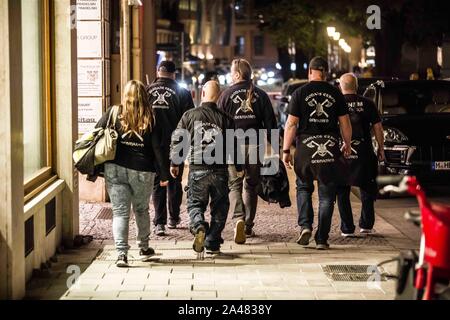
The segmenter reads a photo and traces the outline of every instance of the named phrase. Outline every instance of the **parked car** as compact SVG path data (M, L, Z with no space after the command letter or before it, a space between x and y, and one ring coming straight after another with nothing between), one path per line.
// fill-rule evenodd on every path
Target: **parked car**
M439 80L420 80L416 81L379 81L369 86L364 95L373 100L376 104L381 115L384 128L386 161L380 167L380 174L417 175L422 183L450 185L450 82Z
M293 92L307 83L308 83L308 79L295 79L287 82L283 85L281 95L273 97L276 102L274 110L277 118L278 126L280 130L280 135L283 136L286 121L288 116L287 112L287 108L291 98Z

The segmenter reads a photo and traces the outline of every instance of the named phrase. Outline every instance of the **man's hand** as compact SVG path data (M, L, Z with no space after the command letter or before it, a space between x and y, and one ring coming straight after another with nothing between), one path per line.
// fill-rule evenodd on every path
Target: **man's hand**
M342 151L345 158L349 158L352 152L350 144L346 144L344 141L342 148Z
M292 169L292 155L289 153L284 153L283 156L283 162L285 165L287 169Z
M378 148L378 158L379 162L383 162L385 161L385 157L384 148Z
M163 187L167 187L169 183L169 181L160 181L160 186Z
M237 170L236 175L238 178L243 178L245 174L245 171L243 170L239 171L238 172Z
M170 173L173 178L177 178L179 174L179 167L174 167L173 165L170 169Z

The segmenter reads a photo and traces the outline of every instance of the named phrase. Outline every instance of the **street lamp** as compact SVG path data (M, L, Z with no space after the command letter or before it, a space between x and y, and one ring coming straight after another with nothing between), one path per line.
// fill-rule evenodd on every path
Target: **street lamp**
M340 33L339 32L335 32L333 36L333 38L336 42L337 41L340 39Z
M334 37L335 31L336 33L336 28L334 27L327 27L327 33L330 38Z

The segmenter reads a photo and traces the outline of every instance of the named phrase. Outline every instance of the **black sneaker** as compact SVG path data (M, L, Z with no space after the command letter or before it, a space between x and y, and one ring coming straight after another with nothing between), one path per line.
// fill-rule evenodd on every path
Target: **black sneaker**
M145 261L146 260L153 256L155 254L155 250L154 249L149 247L147 250L140 249L139 255L141 260Z
M216 255L220 254L220 247L212 248L214 247L205 247L206 251L207 254L212 255Z
M156 224L155 231L155 235L160 236L164 236L165 234L165 226L161 224L157 225Z
M250 227L246 226L245 230L245 234L246 238L250 238L255 237L255 233L252 227Z
M197 229L194 240L193 246L193 250L197 253L202 253L204 250L204 244L206 233L204 228L201 227Z
M171 229L176 229L179 224L180 224L181 220L179 219L177 220L169 220L168 224L168 228Z
M316 249L319 250L328 250L330 247L328 243L317 243L316 245Z
M115 265L116 263L116 266L121 268L130 266L128 264L127 254L120 254L117 259Z
M312 233L310 229L306 228L302 228L298 240L297 238L297 243L300 245L307 246L311 237Z

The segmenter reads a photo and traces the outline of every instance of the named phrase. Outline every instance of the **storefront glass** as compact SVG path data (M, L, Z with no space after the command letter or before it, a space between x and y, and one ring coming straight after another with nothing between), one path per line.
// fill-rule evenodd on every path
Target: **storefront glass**
M42 2L39 0L22 0L22 52L23 82L23 128L24 150L24 177L26 181L33 177L40 170L46 165L45 124L45 114L43 104L43 66L42 9Z

